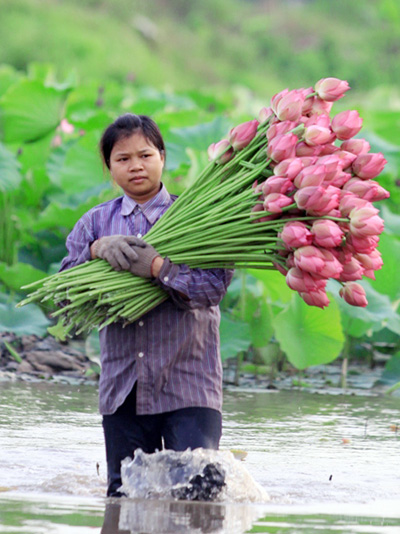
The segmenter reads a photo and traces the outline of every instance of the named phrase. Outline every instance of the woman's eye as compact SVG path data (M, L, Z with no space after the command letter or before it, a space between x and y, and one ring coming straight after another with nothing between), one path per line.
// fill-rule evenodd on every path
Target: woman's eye
M147 158L150 157L150 154L143 154L142 156L143 158Z

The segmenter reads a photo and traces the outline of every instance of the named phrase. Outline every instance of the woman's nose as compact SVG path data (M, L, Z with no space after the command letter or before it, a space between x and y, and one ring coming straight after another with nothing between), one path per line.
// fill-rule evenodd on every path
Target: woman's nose
M135 170L138 169L142 169L143 167L142 160L139 158L132 158L130 162L130 165L131 169Z

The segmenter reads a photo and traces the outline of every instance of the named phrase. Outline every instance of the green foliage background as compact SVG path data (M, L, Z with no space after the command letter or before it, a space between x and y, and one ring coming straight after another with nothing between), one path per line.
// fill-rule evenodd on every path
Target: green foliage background
M373 283L364 282L370 303L367 309L355 309L336 299L337 287L331 283L332 304L327 310L312 309L303 304L287 287L280 273L250 271L237 275L223 304L224 311L221 332L223 359L242 354L263 366L281 365L283 354L299 370L353 353L372 359L379 345L394 355L390 369L398 369L400 324L398 310L400 291L397 269L400 259L400 212L399 208L400 128L399 56L400 46L400 6L396 0L337 1L209 0L67 0L1 0L0 9L2 44L0 55L0 233L0 328L44 334L51 305L16 311L12 304L22 296L19 287L55 271L65 252L65 239L77 219L91 207L120 193L113 188L99 161L97 145L102 129L119 114L126 111L149 114L158 122L167 142L167 169L165 180L172 193L182 192L205 164L208 145L224 136L234 124L253 118L274 93L288 87L310 86L322 77L333 76L348 80L353 90L334 106L334 112L357 108L364 119L362 135L370 141L373 151L382 151L389 162L379 180L392 194L381 209L387 228L379 246L386 264ZM59 126L64 117L75 127L73 133L64 133Z

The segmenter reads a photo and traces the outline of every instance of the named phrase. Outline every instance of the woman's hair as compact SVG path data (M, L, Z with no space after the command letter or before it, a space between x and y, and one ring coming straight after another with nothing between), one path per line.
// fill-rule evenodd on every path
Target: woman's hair
M149 117L145 115L138 115L127 113L120 116L110 125L104 131L100 141L100 149L103 161L110 170L110 158L111 152L115 144L121 139L132 136L132 134L140 132L149 141L165 156L165 145L160 131L156 123Z

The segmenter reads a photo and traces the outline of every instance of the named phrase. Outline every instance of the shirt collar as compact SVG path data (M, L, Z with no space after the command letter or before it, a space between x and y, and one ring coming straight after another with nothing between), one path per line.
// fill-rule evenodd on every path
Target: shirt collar
M159 207L168 206L171 204L171 197L163 183L160 191L155 196L145 203L140 204L125 194L122 199L121 214L123 216L129 216L135 209L138 206L140 210L151 224L155 223L159 216Z

